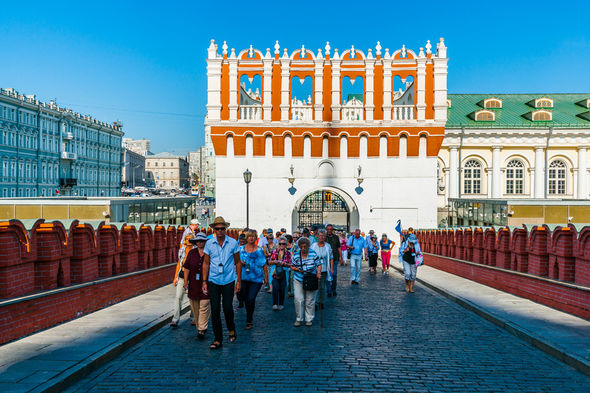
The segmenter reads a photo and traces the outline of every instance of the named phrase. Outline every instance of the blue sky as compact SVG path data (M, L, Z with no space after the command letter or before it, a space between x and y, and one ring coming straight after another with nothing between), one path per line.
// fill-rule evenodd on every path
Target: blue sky
M122 120L127 137L151 139L153 152L170 151L181 153L195 149L204 142L203 124L206 101L206 49L211 38L240 50L252 44L263 51L278 39L282 48L293 50L304 45L315 52L329 41L332 48L347 49L352 45L364 51L378 42L393 51L403 45L416 50L430 39L433 44L443 36L448 47L449 65L448 87L450 93L518 93L590 92L590 29L587 22L590 2L501 1L483 2L423 1L419 2L297 1L204 2L194 1L121 1L70 2L56 1L3 2L0 6L0 87L15 87L20 93L34 94L46 101L56 97L59 104L106 121Z

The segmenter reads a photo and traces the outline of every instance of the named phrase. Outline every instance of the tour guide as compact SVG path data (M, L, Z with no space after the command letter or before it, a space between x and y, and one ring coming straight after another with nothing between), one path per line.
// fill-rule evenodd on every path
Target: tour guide
M226 236L226 231L230 224L226 222L222 217L218 215L210 226L214 230L215 236L206 242L204 251L203 272L203 290L205 294L209 293L214 335L214 342L210 345L210 349L219 349L222 345L223 334L221 320L221 302L223 302L223 310L229 335L230 343L237 339L234 320L233 303L234 293L238 293L241 285L241 264L238 247L238 242L232 238Z

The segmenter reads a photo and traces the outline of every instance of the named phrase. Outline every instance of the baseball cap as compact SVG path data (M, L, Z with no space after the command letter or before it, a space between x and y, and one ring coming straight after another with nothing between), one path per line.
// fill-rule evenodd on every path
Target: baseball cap
M198 219L192 219L191 218L190 225L199 225L199 223Z
M266 233L269 234L273 234L274 233L272 229L270 228L266 230Z

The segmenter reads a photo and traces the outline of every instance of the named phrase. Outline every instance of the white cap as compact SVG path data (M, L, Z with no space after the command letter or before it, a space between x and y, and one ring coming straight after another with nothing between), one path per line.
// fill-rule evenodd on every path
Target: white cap
M190 221L190 225L199 225L199 223L198 219L193 219Z

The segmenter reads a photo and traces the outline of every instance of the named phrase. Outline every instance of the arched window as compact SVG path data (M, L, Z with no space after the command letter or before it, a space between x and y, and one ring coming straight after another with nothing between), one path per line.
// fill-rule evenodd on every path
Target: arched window
M549 166L549 173L548 190L549 194L558 195L562 194L566 194L566 171L567 165L561 160L554 160Z
M524 194L524 166L522 162L518 160L510 160L507 166L506 173L506 194Z
M495 115L493 112L487 111L480 111L475 114L475 120L478 121L494 121L495 119Z
M533 113L533 121L551 121L552 119L552 113L548 111L538 111Z
M475 159L471 159L466 162L464 166L464 194L481 194L481 163Z
M548 98L541 98L536 100L535 105L536 108L553 108L553 100L552 100Z
M484 103L484 108L489 109L495 109L502 108L502 101L498 99L493 98L486 100Z

